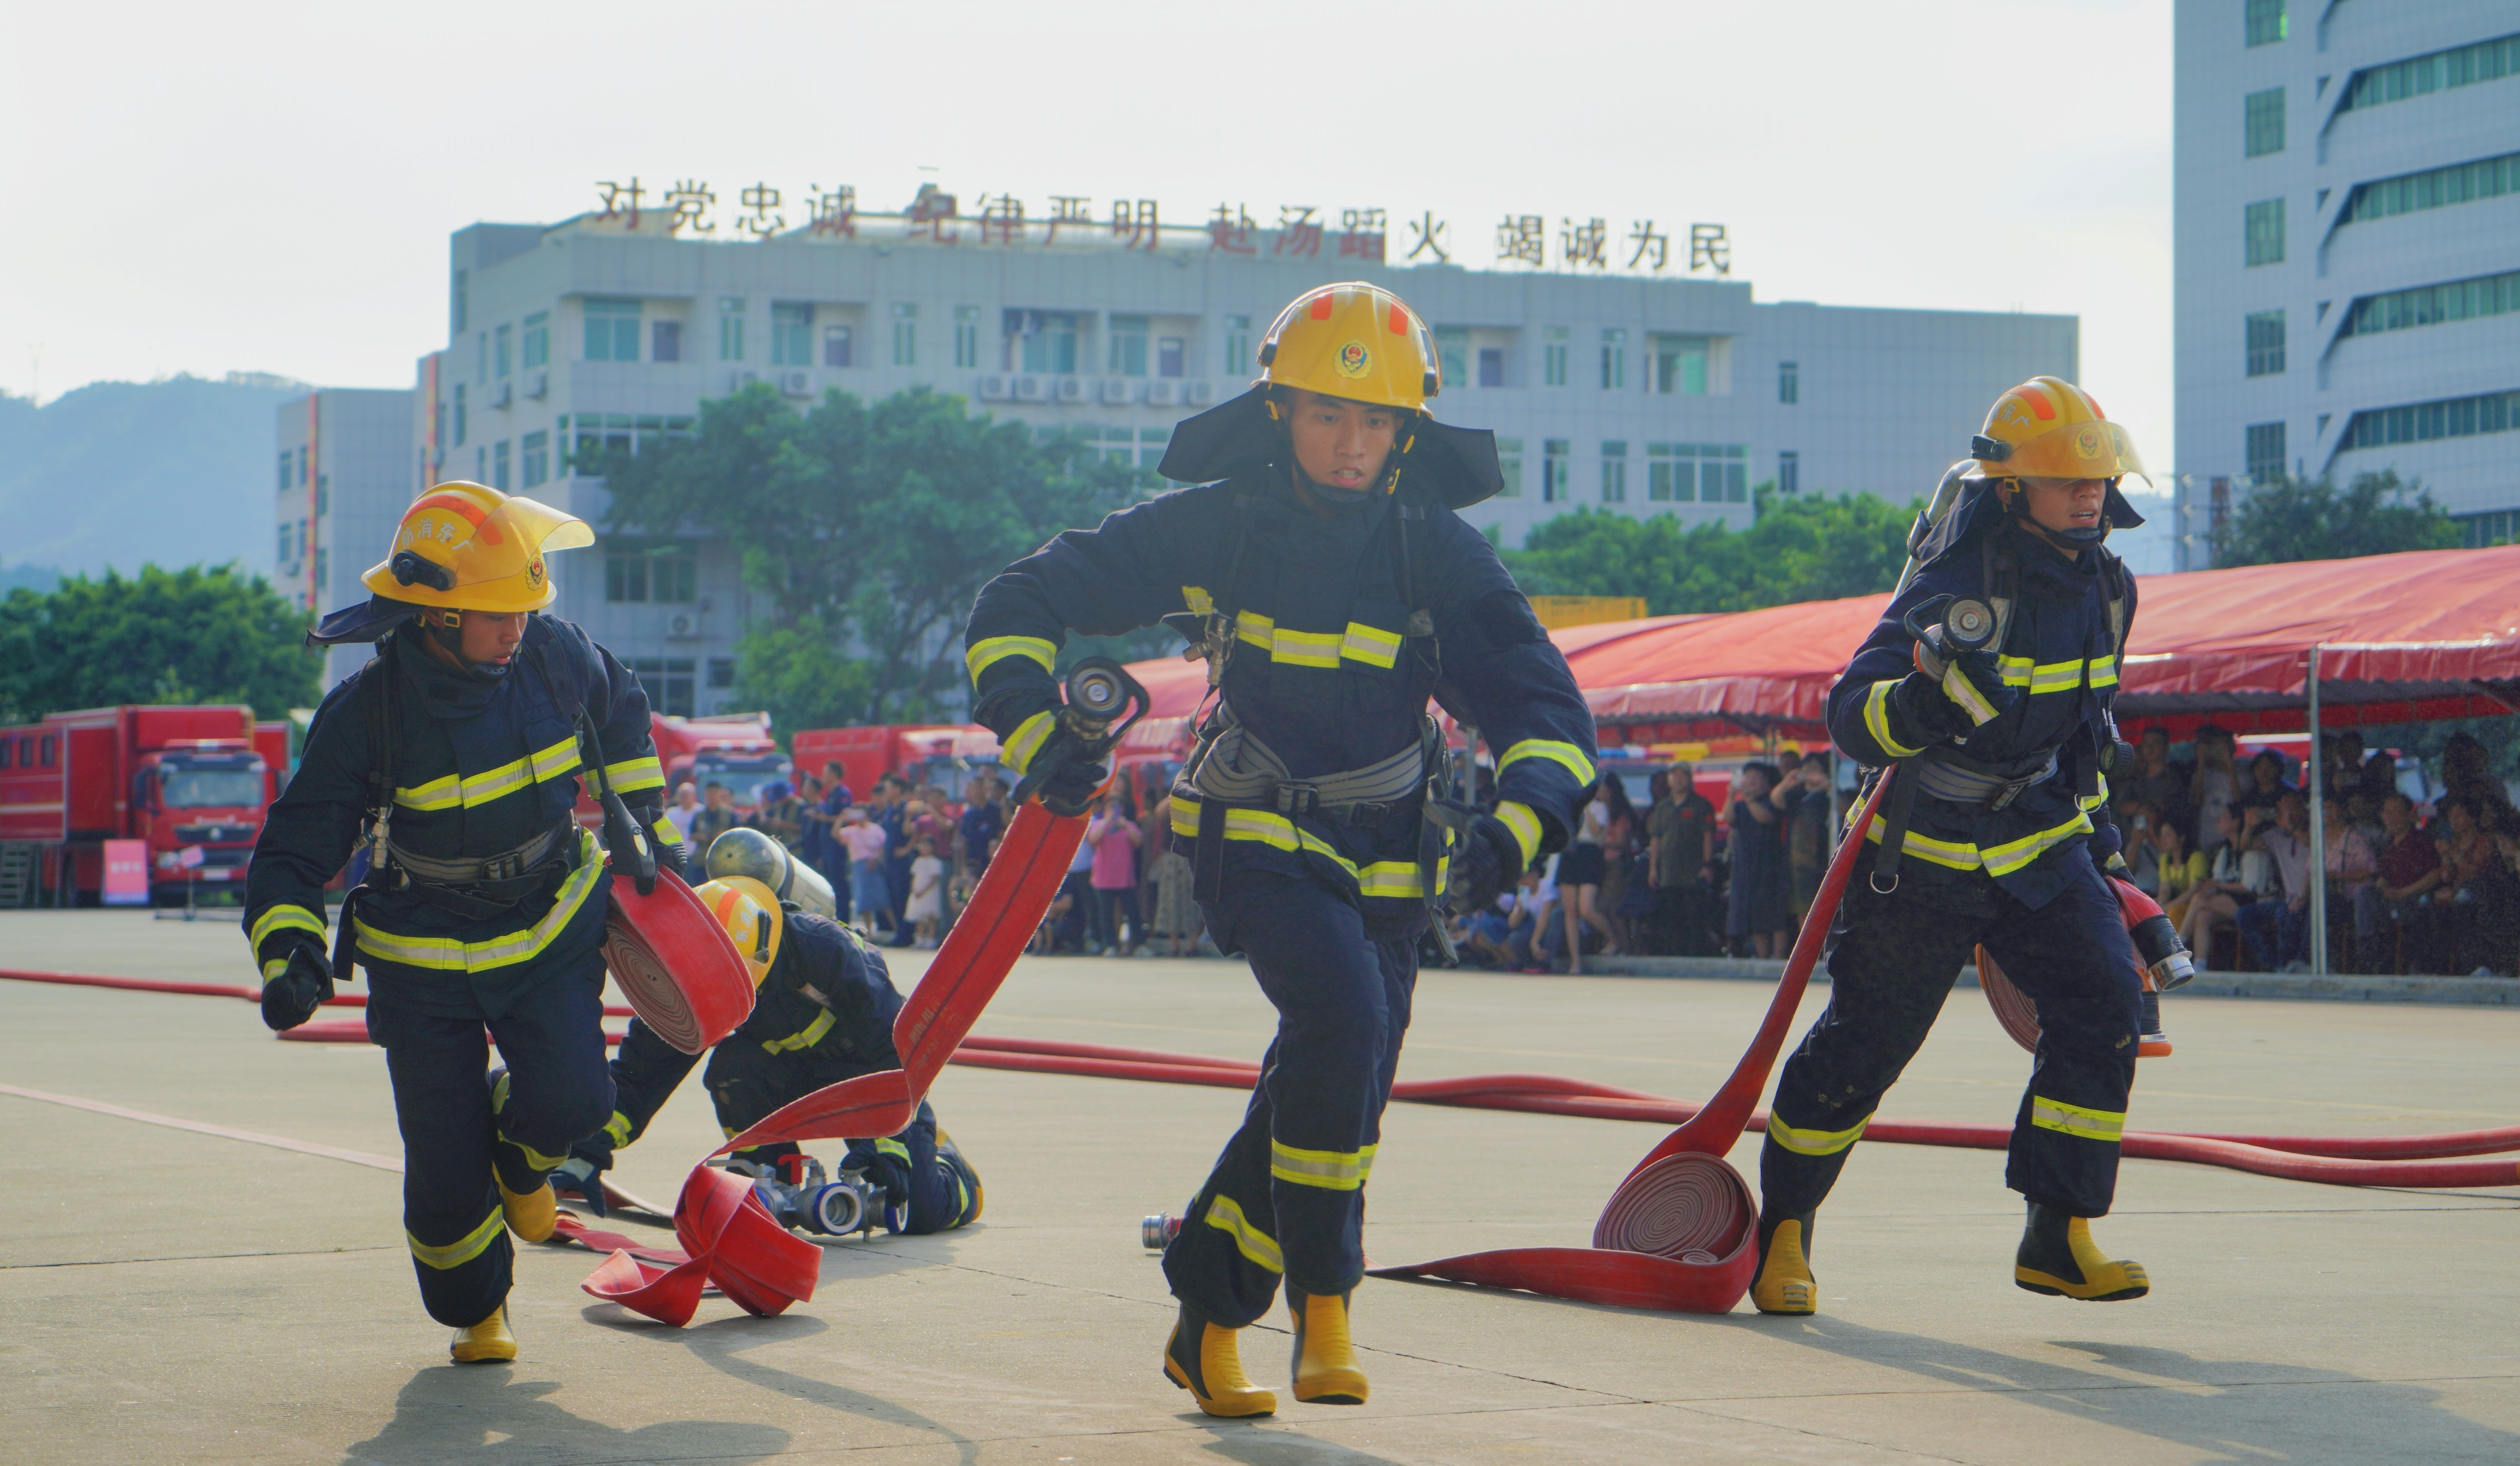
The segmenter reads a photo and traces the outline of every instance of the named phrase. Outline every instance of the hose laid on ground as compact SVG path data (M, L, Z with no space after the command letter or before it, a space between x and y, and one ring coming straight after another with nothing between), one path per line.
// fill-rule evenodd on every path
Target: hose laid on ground
M260 990L243 985L201 983L110 976L28 969L0 969L0 980L6 980L195 996L233 998L259 1002ZM365 1007L368 1000L364 994L338 994L323 1001L324 1006ZM602 1010L608 1017L633 1017L631 1007L609 1004Z

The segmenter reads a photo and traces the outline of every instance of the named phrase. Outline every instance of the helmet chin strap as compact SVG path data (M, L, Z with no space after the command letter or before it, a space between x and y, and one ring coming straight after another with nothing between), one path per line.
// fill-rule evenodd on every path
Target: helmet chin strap
M428 637L463 673L479 681L494 682L504 677L509 670L506 666L473 662L463 655L463 611L452 608L435 608L425 611L419 619Z
M2099 545L2107 538L2110 528L2106 506L2106 495L2115 485L2116 479L2106 480L2099 522L2091 528L2054 529L2039 523L2028 511L2026 487L2020 477L2012 477L2004 481L2013 486L2003 495L2007 514L2039 534L2076 548Z

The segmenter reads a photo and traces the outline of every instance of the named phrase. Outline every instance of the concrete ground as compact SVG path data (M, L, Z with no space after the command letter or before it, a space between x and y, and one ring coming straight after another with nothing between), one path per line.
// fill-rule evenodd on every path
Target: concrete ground
M1294 1405L1261 1423L1210 1422L1156 1373L1171 1308L1137 1219L1184 1204L1242 1106L1236 1091L949 1068L932 1098L988 1183L985 1221L956 1234L830 1245L818 1298L766 1321L711 1297L689 1329L656 1325L579 1293L592 1254L524 1248L512 1309L524 1353L517 1364L454 1367L415 1297L391 1173L0 1093L0 1458L12 1462L1326 1462L1702 1461L2059 1463L2510 1461L2520 1457L2519 1188L2464 1194L2335 1189L2168 1163L2128 1162L2103 1244L2147 1265L2157 1291L2143 1302L2092 1307L2018 1292L2008 1276L2020 1214L1996 1153L1872 1144L1859 1149L1816 1238L1824 1311L1811 1320L1656 1315L1447 1286L1368 1281L1354 1305L1374 1395L1363 1409ZM2146 1064L2132 1120L2138 1127L2362 1134L2474 1129L2520 1118L2520 1012L2173 998L2174 1058ZM380 1054L374 1048L275 1044L244 1001L0 983L0 1084L372 1153L399 1153ZM1433 974L1423 978L1403 1077L1538 1070L1698 1098L1729 1071L1768 997L1753 983ZM1584 1243L1601 1200L1660 1131L1637 1124L1395 1105L1374 1175L1370 1253L1392 1263L1505 1245ZM1027 959L979 1031L1256 1057L1271 1014L1237 964ZM244 982L250 974L233 922L152 923L143 912L0 913L0 965ZM1884 1115L2002 1123L2027 1070L1973 992L1959 992ZM665 1200L716 1137L704 1092L689 1085L617 1173L630 1189ZM1283 1312L1245 1338L1254 1377L1283 1389ZM1732 1157L1755 1177L1755 1137Z

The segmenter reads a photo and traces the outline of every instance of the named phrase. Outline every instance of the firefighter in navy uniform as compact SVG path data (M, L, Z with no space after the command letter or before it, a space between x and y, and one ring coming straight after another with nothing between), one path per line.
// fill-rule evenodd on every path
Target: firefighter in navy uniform
M778 900L770 883L750 875L719 875L695 889L744 956L756 989L750 1016L713 1049L704 1078L723 1131L729 1138L795 1100L833 1083L901 1066L891 1032L903 1002L880 954L832 917ZM922 1235L964 1225L979 1218L985 1199L976 1174L922 1101L911 1126L890 1138L850 1140L840 1170L858 1172L887 1192L902 1215L898 1231ZM613 1113L599 1132L577 1142L553 1181L604 1214L602 1177L617 1150L637 1140L699 1057L677 1050L634 1018L612 1065ZM784 866L790 858L758 830L735 829L714 841L707 862L712 874L735 863L723 859L731 844ZM768 1172L800 1150L790 1142L736 1150L733 1158Z
M2106 802L2106 775L2119 750L2110 710L2135 603L2134 580L2102 544L2109 529L2141 523L2116 486L2121 474L2143 471L2126 433L2075 385L2043 376L2005 392L1993 407L1948 513L1919 522L1913 574L1831 690L1826 711L1834 743L1863 766L1896 769L1890 791L1867 834L1830 937L1831 1002L1781 1070L1762 1157L1761 1263L1751 1295L1761 1312L1810 1314L1817 1305L1809 1261L1814 1217L1884 1093L1919 1046L1971 950L1981 944L2037 1005L2042 1034L2009 1146L2006 1184L2028 1200L2014 1281L2030 1291L2087 1300L2138 1299L2149 1288L2140 1265L2108 1259L2090 1238L2089 1222L2110 1210L2140 1026L2138 963L2105 872L2125 870ZM1995 640L1971 652L1907 629L1912 609L1921 623L1958 599L1992 611Z
M1483 907L1539 853L1559 848L1594 768L1594 724L1570 673L1495 552L1457 512L1502 486L1492 434L1438 424L1423 410L1441 383L1424 321L1382 289L1343 283L1306 292L1275 321L1263 343L1254 390L1180 425L1160 468L1168 479L1206 483L1111 514L1096 531L1064 533L983 588L966 633L978 720L998 732L1018 774L1058 746L1053 664L1067 632L1109 636L1166 619L1192 637L1220 694L1173 795L1173 834L1189 841L1196 895L1220 948L1244 954L1281 1021L1244 1121L1193 1200L1163 1266L1181 1309L1162 1366L1212 1416L1267 1414L1277 1399L1244 1376L1235 1333L1266 1312L1282 1275L1295 1331L1293 1389L1297 1400L1361 1404L1369 1389L1349 1339L1348 1296L1363 1274L1362 1200L1410 1011L1420 935L1445 895ZM1497 750L1497 808L1486 816L1439 805L1428 792L1443 759L1425 711L1432 693ZM1049 784L1070 799L1101 782L1101 767L1072 765Z
M677 837L661 816L663 777L651 740L649 703L633 676L572 624L539 613L555 597L544 555L594 542L584 520L473 483L445 482L406 510L387 559L362 577L374 599L327 616L309 638L319 644L375 641L378 654L326 697L309 728L299 769L270 812L249 866L246 927L264 979L263 1017L277 1031L301 1024L356 962L370 970L369 1037L385 1049L405 1151L405 1223L425 1308L458 1332L451 1349L457 1362L515 1358L504 1302L512 1281L511 1231L530 1242L549 1236L556 1211L547 1174L612 1110L601 1024L608 875L596 842L572 818L585 759L593 759L637 819L668 846ZM329 957L323 887L365 839L373 863L344 905ZM496 1038L504 1067L488 1074L484 1025Z

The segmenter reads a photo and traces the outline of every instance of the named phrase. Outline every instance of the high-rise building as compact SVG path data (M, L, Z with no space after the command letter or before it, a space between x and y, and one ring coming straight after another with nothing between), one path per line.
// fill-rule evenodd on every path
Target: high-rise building
M391 532L413 495L415 461L411 453L413 391L395 389L326 389L285 402L276 409L276 589L317 615L367 597L358 577L384 557ZM367 646L335 647L327 654L324 681L327 689L369 658Z
M2520 516L2520 3L2510 0L2389 3L2356 0L2180 0L2175 12L2176 405L2186 566L2199 566L2220 519L2258 482L2394 469L2467 523L2471 544L2512 539Z

